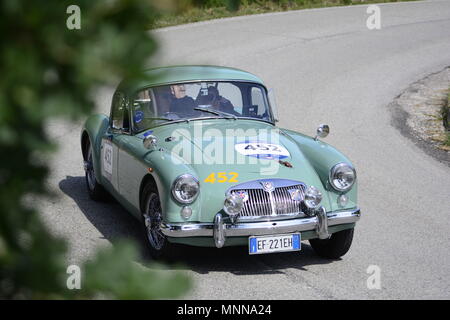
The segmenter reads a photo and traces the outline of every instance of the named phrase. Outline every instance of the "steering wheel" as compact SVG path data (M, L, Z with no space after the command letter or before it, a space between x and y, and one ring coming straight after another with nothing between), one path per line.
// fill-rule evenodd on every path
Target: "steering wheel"
M181 118L177 113L171 112L165 112L164 115L164 117L174 120L176 120Z

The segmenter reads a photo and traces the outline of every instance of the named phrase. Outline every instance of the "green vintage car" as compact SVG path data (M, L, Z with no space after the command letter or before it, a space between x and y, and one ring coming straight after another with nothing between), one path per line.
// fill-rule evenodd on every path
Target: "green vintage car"
M81 143L88 193L93 200L100 200L109 192L133 215L141 221L151 255L157 257L167 254L174 244L217 247L246 245L250 254L295 251L301 249L301 241L308 240L315 251L322 257L337 258L345 254L350 248L356 221L361 217L357 202L356 172L351 162L339 151L318 139L326 136L330 129L325 125L319 126L316 137L312 137L276 126L277 118L273 96L260 79L254 75L238 69L214 66L178 66L147 70L141 80L123 80L113 95L110 115L97 114L89 117L82 128Z

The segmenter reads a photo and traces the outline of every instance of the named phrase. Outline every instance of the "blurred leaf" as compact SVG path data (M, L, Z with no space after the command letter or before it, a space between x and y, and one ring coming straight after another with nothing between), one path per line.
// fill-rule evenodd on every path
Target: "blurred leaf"
M95 260L86 264L85 269L86 276L83 281L86 285L88 289L95 288L90 292L93 296L98 293L102 293L108 298L115 297L119 299L141 299L143 296L149 299L160 298L171 298L176 297L183 293L189 288L190 284L189 279L177 272L171 274L161 271L165 267L154 265L153 270L149 270L133 262L137 257L137 253L134 247L128 243L120 242L115 245L113 251L110 247L99 252Z
M0 298L85 298L103 296L114 298L149 298L174 297L186 291L189 283L187 278L176 272L160 274L156 271L150 271L133 263L137 256L131 245L122 244L103 251L82 269L86 280L81 291L71 291L66 288L67 246L64 240L54 236L45 227L37 210L32 209L36 196L49 196L45 183L49 171L47 158L55 149L55 145L46 134L45 126L49 119L58 118L76 119L93 111L95 91L101 86L116 85L119 79L136 77L156 50L156 42L148 31L158 13L151 0L79 0L75 2L81 11L81 29L68 30L66 22L70 15L65 12L74 1L58 0L40 1L18 0L1 0L0 5L0 71L0 213ZM171 4L164 9L171 10Z

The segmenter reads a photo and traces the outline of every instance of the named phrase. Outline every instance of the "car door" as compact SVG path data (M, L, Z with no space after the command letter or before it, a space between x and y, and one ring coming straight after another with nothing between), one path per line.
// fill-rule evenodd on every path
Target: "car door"
M118 188L119 192L126 204L132 207L140 212L139 197L140 187L140 183L143 177L148 173L147 168L141 161L139 161L136 149L137 143L142 144L142 140L133 135L132 132L133 125L142 121L142 118L136 116L136 110L131 110L131 106L127 103L125 107L123 134L115 139L118 146L118 167L117 171L118 179ZM134 102L132 105L135 106Z
M125 106L126 108L125 97L121 92L116 92L113 98L110 117L110 126L102 138L101 145L101 172L103 180L102 183L106 188L113 192L119 192L118 183L118 160L120 136L124 134L124 117L126 113Z

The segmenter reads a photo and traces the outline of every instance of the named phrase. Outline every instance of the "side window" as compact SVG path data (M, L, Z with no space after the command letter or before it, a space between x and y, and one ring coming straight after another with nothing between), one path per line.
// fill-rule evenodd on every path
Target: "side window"
M126 102L125 97L122 93L119 92L114 95L112 104L111 117L111 125L113 129L120 129L129 130L129 117L128 110L126 106Z
M263 115L266 111L266 106L264 96L264 94L261 88L257 87L252 87L251 90L251 105L249 108L249 116L260 117L264 116Z
M138 92L135 96L132 104L134 129L137 131L139 131L148 127L150 119L156 116L157 114L155 109L156 105L157 105L152 92L152 89L145 89Z
M226 99L230 101L234 108L234 109L240 113L242 113L242 108L243 104L242 99L242 94L240 89L235 85L230 83L220 82L219 81L218 87L217 87L220 95Z

